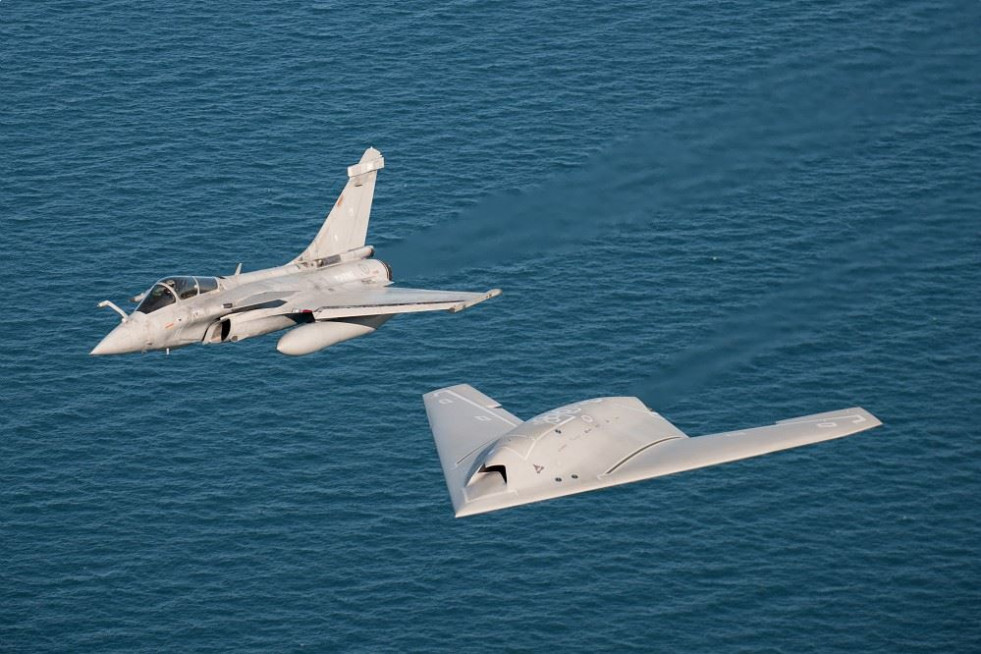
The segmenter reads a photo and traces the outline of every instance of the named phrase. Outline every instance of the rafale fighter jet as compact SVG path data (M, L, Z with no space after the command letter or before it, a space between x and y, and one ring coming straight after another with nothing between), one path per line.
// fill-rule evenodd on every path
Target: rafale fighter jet
M849 435L879 426L882 422L862 408L852 408L784 420L772 425L691 438L634 397L609 397L586 400L550 411L524 422L502 408L500 404L467 384L435 390L423 398L456 517L462 517L757 456Z
M194 343L212 344L238 341L291 328L278 342L277 351L291 356L305 355L346 340L371 333L396 314L440 310L457 312L500 294L498 288L484 293L393 288L391 269L386 263L372 258L375 250L365 242L377 171L385 166L382 154L374 148L368 148L359 163L348 168L348 181L313 242L287 265L241 274L241 265L234 275L222 277L174 276L162 279L132 301L140 303L129 316L108 299L98 306L113 308L123 319L90 353L94 355L118 354L183 347Z

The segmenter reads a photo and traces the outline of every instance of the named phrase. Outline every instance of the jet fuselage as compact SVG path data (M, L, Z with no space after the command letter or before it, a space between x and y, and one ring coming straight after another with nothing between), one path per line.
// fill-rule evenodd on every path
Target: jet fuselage
M288 328L310 320L309 313L314 307L297 305L294 312L283 313L291 302L291 297L310 292L332 293L336 290L351 290L368 284L375 286L391 281L390 269L385 263L375 259L363 259L318 267L293 264L225 277L197 277L183 276L163 278L141 296L143 302L92 350L93 356L179 348L196 343L211 344L238 341Z
M500 289L477 292L392 287L390 266L372 258L375 249L365 244L377 173L385 166L380 151L368 147L357 164L347 167L347 182L317 234L304 251L283 266L241 274L240 269L228 277L175 276L162 279L132 301L140 303L129 316L107 299L98 306L113 308L123 319L90 353L94 355L121 354L182 347L195 343L213 344L238 341L292 327L277 343L278 352L292 356L306 355L347 340L372 333L397 314L433 311L459 312L500 294Z

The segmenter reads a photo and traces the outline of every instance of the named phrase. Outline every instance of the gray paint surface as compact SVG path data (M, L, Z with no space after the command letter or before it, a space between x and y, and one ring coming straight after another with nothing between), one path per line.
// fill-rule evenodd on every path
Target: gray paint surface
M609 397L586 400L548 411L524 422L502 408L496 401L466 384L436 390L424 395L424 401L456 517L461 517L744 459L847 436L879 426L881 422L872 414L857 407L799 417L765 426L691 438L635 397Z
M128 315L107 299L98 306L113 308L123 319L90 353L94 355L120 354L179 348L196 343L211 344L239 341L296 326L279 341L277 351L294 356L309 354L334 344L372 333L394 315L424 311L460 311L501 293L496 289L483 293L402 288L392 288L391 267L373 258L374 250L365 243L377 173L385 164L380 151L368 147L358 164L348 167L348 181L311 245L286 265L245 273L239 269L227 277L175 276L161 279L152 288L132 299L141 303Z

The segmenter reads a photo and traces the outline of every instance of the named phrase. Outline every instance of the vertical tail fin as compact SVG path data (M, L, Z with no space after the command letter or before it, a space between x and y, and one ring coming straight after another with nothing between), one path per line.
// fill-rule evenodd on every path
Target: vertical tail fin
M365 242L376 178L378 170L384 167L384 160L380 152L373 148L368 148L364 153L359 163L348 168L348 182L332 208L318 234L306 249L290 263L296 263L315 260L363 246Z

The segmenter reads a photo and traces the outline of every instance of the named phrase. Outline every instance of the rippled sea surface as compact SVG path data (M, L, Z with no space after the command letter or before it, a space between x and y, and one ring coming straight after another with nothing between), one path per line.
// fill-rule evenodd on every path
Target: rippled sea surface
M153 3L2 0L0 8L0 403L0 652L531 651L976 652L981 648L981 132L981 11L977 2L565 2ZM635 394L693 436L858 404L878 415L886 425L854 437L752 460L461 520L454 519L420 396L431 389L468 381L523 418L589 396ZM277 354L274 335L237 344L97 359L87 353L118 320L96 303L125 300L165 274L225 274L282 264L306 246L344 183L344 170L371 144L385 153L368 239L406 285L505 291L502 296L461 314L403 315L372 335L297 360Z

